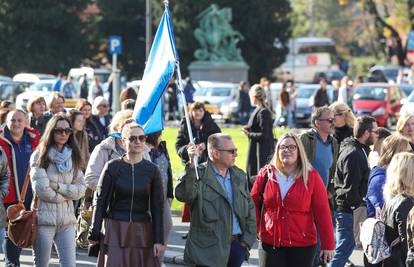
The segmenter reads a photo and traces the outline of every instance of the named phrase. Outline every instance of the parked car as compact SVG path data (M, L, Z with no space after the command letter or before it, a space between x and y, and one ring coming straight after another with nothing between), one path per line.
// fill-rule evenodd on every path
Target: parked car
M394 84L393 85L385 83L361 83L355 89L352 104L354 113L358 116L364 115L368 115L372 116L376 119L379 126L383 126L389 128L398 120L402 104L402 100L406 97L404 93L398 85Z
M39 82L43 80L49 80L58 78L54 75L49 74L31 73L18 73L20 74L16 74L13 78L13 81L18 82L27 83L31 84Z
M26 108L28 100L33 97L38 96L42 96L46 99L47 97L53 93L53 86L56 81L56 79L50 79L48 80L44 80L34 83L27 88L26 91L18 95L16 99L16 107L20 109L27 110Z
M193 96L194 100L195 101L203 102L206 106L206 110L210 112L213 119L218 120L222 120L226 122L233 122L238 121L238 115L237 110L238 106L237 97L237 84L231 83L218 82L202 81L193 81L193 85L196 90Z
M0 75L0 82L11 82L12 80L12 78L8 76Z
M295 114L296 120L296 124L300 126L308 127L311 122L311 116L313 108L314 102L314 98L318 89L320 88L320 84L302 84L296 87L297 96L296 94L296 110ZM326 89L327 89L329 100L332 104L333 100L333 88L331 85L327 85Z
M403 83L404 84L399 84L400 87L407 97L408 96L414 91L414 86L413 84Z
M313 83L318 84L319 84L320 80L324 79L330 84L332 81L337 80L341 80L345 75L345 73L343 71L339 70L326 70L328 71L319 72L315 73L315 75L313 79Z
M9 100L15 103L17 95L25 91L25 84L23 83L18 82L14 82L10 80L11 81L0 81L0 100Z
M401 108L400 113L401 114L407 113L414 114L414 90L405 100L405 101Z
M377 65L372 67L369 71L368 78L368 82L380 82L389 83L396 82L399 71L399 66L395 66L389 65L391 66L385 66Z

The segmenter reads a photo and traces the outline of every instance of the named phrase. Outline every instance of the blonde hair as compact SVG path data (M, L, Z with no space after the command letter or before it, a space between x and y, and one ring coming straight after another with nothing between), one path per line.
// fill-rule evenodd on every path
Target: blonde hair
M259 101L264 107L266 104L266 94L263 88L258 84L254 84L250 89L249 94L250 94L255 97L257 101ZM269 108L268 106L267 108Z
M46 108L46 102L44 97L42 96L37 96L30 98L27 103L26 108L28 111L29 112L33 112L33 105L38 102L40 102L44 103L44 104Z
M400 134L402 135L403 134L403 130L408 120L412 117L414 117L414 114L412 113L404 112L399 118L396 125L396 131Z
M407 152L404 152L394 155L387 169L386 182L384 186L383 194L385 202L390 200L399 194L403 194L409 196L414 196L414 154Z
M117 133L121 132L121 129L126 120L131 119L132 119L133 110L121 110L116 113L112 119L112 120L109 126L108 125L110 134L115 133Z
M47 103L47 107L50 111L52 107L56 100L57 101L60 97L64 102L65 100L65 99L63 95L57 92L53 92L55 93L51 94L47 100L46 105Z
M384 167L388 165L391 161L394 155L401 152L408 152L411 148L410 144L408 139L400 135L392 135L385 138L381 149L380 158L378 162L377 166L382 167Z
M308 180L308 174L312 167L307 158L305 150L303 145L298 136L292 133L288 133L281 136L276 146L275 153L272 162L274 162L276 170L283 173L283 164L280 159L279 156L280 145L283 140L289 138L293 139L297 145L298 157L298 163L292 175L293 179L299 179L301 176L306 187Z
M92 109L92 113L95 115L99 114L98 113L98 107L101 105L105 104L109 105L108 99L107 101L103 96L98 96L98 98L97 96L93 102Z
M353 128L354 126L355 121L355 117L352 111L347 104L344 104L346 103L335 101L337 102L332 103L329 107L335 114L342 113L345 115L345 123L348 127Z

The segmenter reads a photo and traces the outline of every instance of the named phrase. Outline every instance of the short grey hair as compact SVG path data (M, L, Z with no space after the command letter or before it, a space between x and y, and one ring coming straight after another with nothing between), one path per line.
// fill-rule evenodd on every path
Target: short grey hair
M212 159L212 150L220 148L222 138L230 141L232 140L232 137L228 134L220 133L216 133L209 136L207 142L207 149L209 158Z
M333 113L333 111L327 106L322 106L324 107L320 107L314 108L314 109L311 116L311 123L314 128L315 126L315 122L320 119L325 112Z

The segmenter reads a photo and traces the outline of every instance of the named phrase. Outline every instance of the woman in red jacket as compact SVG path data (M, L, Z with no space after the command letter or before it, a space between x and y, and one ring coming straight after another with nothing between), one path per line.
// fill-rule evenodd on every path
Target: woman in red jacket
M328 204L327 194L321 178L317 171L308 162L304 148L298 137L293 134L285 134L280 139L276 147L275 155L272 163L262 168L252 189L251 194L256 207L257 229L258 237L262 244L259 250L259 259L261 267L275 266L282 267L286 266L311 267L316 250L317 236L315 222L321 239L321 259L326 263L333 259L334 241L333 227Z

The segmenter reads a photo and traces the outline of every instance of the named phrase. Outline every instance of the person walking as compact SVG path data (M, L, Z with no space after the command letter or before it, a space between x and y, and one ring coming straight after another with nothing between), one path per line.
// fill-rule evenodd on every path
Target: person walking
M73 83L73 77L69 76L68 77L66 81L63 85L60 90L60 92L63 96L65 98L75 98L76 96L76 91L75 87Z
M352 111L346 103L336 101L336 102L332 103L329 107L334 114L334 137L337 139L339 147L343 140L349 137L353 136L353 130L355 119L355 117Z
M146 137L143 128L133 122L124 125L121 131L123 144L126 150L126 154L107 163L99 180L96 195L96 206L93 216L92 225L88 239L92 245L102 241L102 245L107 247L107 251L99 251L98 266L123 266L127 267L142 266L150 267L155 266L160 267L159 258L165 249L163 231L163 213L164 201L161 175L156 165L143 158ZM104 239L100 237L103 223L105 227Z
M28 126L28 115L22 110L16 109L9 112L6 119L6 124L0 129L0 146L5 153L8 160L8 164L11 172L9 183L9 191L7 196L2 199L6 209L12 204L16 204L20 199L20 195L28 169L31 155L38 145L40 141L40 136L38 132ZM22 249L14 245L14 244L6 235L6 237L3 243L3 250L5 254L5 267L20 266L20 260L19 260ZM30 210L32 199L32 187L28 186L24 204L26 210Z
M99 132L100 132L105 139L108 135L108 127L111 121L111 117L109 114L109 103L103 96L99 96L94 99L92 109L92 119L97 127Z
M387 230L385 234L388 244L395 240L399 242L391 248L391 257L384 260L380 266L389 267L405 267L408 250L407 233L407 223L408 215L414 204L414 154L410 152L403 152L395 155L391 161L386 173L388 173L384 187L384 194L385 206L383 216L384 214L384 222L387 226Z
M63 95L57 92L56 92L52 94L47 98L47 108L48 110L44 113L45 125L46 125L49 120L50 120L52 116L60 112L66 113L65 106L65 99Z
M88 101L90 102L94 102L95 99L100 96L103 97L104 93L103 89L99 76L95 76L94 79L94 80L89 87L88 97Z
M396 129L397 133L403 136L404 136L410 140L410 143L414 150L414 114L408 113L403 113L399 118L396 125Z
M8 162L5 151L0 147L0 252L4 254L2 243L4 242L6 235L7 220L7 216L5 207L3 203L3 198L7 196L9 192L8 187L9 189L10 170L8 164Z
M249 144L248 151L246 171L248 179L249 188L251 188L254 182L256 176L261 168L269 162L274 152L274 147L273 124L271 112L267 107L265 103L266 101L266 95L264 89L257 84L252 86L249 92L250 100L252 106L255 106L255 110L251 114L248 124L241 129L245 133L249 140Z
M239 123L243 125L247 123L252 107L250 101L249 94L249 90L248 83L245 81L241 81L239 85L238 96L238 107Z
M34 261L34 266L39 267L47 267L50 260L52 245L55 244L59 257L60 266L76 266L75 226L76 220L74 208L72 201L80 199L84 194L86 188L81 170L82 162L81 153L74 137L70 121L64 114L56 114L49 121L42 139L37 149L32 155L30 165L31 163L30 175L33 189L37 199L37 218L36 239L33 245Z
M173 225L171 214L171 205L174 197L173 192L173 175L171 165L170 157L168 153L166 141L162 141L162 132L160 131L148 135L146 141L146 146L150 149L149 154L153 163L158 166L161 174L163 187L164 200L164 212L163 216L164 222L164 241L167 245L169 239L169 235L172 229Z
M104 135L105 134L101 132L93 119L92 114L92 104L86 100L84 99L80 99L76 105L76 109L77 109L83 113L85 121L85 128L88 138L89 149L89 153L91 153L98 144L105 139Z
M31 127L39 132L42 137L46 127L46 120L44 116L44 114L46 107L46 103L45 99L41 96L37 96L35 97L30 98L27 104L27 109L29 113L30 111L29 115L30 127Z
M364 204L364 198L367 192L368 180L370 170L368 163L369 146L375 143L377 136L377 124L375 119L369 116L358 117L355 122L354 129L354 137L349 137L342 142L337 164L334 182L335 200L336 241L334 257L329 264L330 267L343 267L352 253L355 247L354 230L354 210Z
M201 152L194 144L190 144L187 148L190 160L186 167L185 174L181 178L175 190L176 197L179 201L187 203L191 209L191 220L190 229L184 250L184 262L198 266L233 267L240 267L245 259L256 238L256 224L254 206L249 192L245 173L234 165L238 153L230 135L219 133L209 136L207 148L209 160L198 167L199 180L194 166L194 156L200 156Z
M319 85L320 83L320 87L316 92L314 98L314 108L325 106L329 106L329 99L326 88L327 84L327 82L325 79L321 79Z
M257 234L260 241L259 250L259 261L261 267L283 266L292 266L311 267L316 253L317 229L321 240L321 252L319 256L325 264L329 262L333 256L334 242L333 227L329 209L327 194L320 176L316 170L312 168L307 158L305 150L299 138L293 134L284 134L276 146L276 151L271 163L262 168L252 189L251 194L256 208L257 228Z

